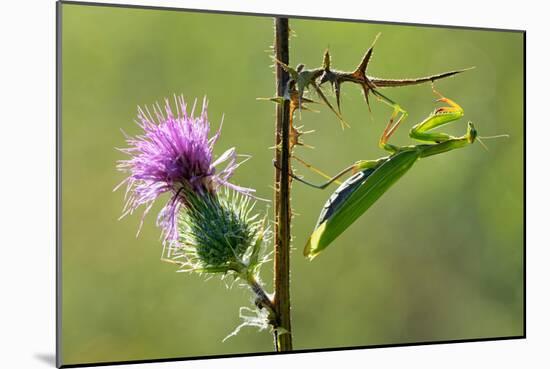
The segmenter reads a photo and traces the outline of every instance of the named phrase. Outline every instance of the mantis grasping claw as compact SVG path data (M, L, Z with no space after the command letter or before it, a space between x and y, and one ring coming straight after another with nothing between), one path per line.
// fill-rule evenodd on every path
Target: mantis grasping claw
M298 181L319 189L324 189L344 175L351 172L355 174L341 184L324 205L314 230L308 240L303 254L311 259L317 255L341 234L366 211L395 183L411 168L418 159L428 157L464 147L478 139L477 132L472 123L468 122L466 133L462 136L456 137L437 132L431 132L431 130L461 118L464 113L463 109L455 102L434 91L439 97L438 101L447 105L438 108L423 121L412 128L409 134L411 138L430 143L405 146L398 146L387 143L389 139L397 128L401 120L394 123L390 122L384 131L379 141L380 147L391 154L375 160L361 160L346 168L323 184L317 185L291 174Z

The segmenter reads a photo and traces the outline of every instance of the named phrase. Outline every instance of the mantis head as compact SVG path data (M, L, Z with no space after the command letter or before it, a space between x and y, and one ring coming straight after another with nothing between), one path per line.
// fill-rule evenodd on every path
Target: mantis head
M467 139L470 144L474 142L478 136L477 130L475 128L472 122L468 122L468 126L466 136Z

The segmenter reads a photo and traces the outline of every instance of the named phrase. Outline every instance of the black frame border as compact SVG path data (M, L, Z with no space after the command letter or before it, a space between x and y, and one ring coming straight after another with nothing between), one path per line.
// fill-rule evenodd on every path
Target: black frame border
M279 14L242 12L221 10L201 9L123 4L61 0L56 0L56 67L55 72L56 84L55 88L56 102L56 141L55 145L56 153L56 299L56 368L71 368L99 366L171 362L199 360L277 355L288 355L304 353L330 352L366 349L422 346L448 344L526 339L527 316L526 291L527 203L526 199L527 129L526 120L527 116L526 95L527 91L526 72L527 66L526 61L526 30L467 26L381 21L372 20ZM75 364L62 364L62 343L61 339L62 327L62 265L61 261L62 253L62 218L61 214L62 188L62 147L61 143L62 133L62 8L64 4L86 6L169 11L262 17L286 17L290 19L316 20L376 24L442 28L519 33L523 34L523 127L524 131L523 146L523 295L523 334L514 336L474 338L467 339L426 341L405 343L342 347L294 350L290 352L259 352L151 359L137 360L95 362Z

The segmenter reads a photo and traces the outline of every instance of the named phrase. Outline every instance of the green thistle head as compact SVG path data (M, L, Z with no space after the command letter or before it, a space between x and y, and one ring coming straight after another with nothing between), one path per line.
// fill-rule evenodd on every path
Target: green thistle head
M232 271L241 276L255 271L264 260L259 260L259 253L267 232L264 226L264 220L258 218L258 214L252 215L254 203L250 198L233 192L225 191L202 194L191 192L185 195L187 200L186 209L180 213L179 222L179 242L169 247L169 259L181 265L183 270L207 273L226 273Z

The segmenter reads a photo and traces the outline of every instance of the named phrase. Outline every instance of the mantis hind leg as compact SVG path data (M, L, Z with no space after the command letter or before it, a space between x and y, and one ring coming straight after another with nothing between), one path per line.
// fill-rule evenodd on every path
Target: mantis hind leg
M319 189L325 189L333 183L342 184L339 180L340 178L349 173L356 173L359 171L379 166L383 162L388 159L386 157L375 160L362 160L355 163L345 168L338 173L332 177L300 158L295 156L292 157L301 163L305 166L305 167L322 176L329 180L325 182L320 184L315 184L304 179L299 177L292 173L289 174L294 179L311 187Z
M328 181L320 184L315 184L297 176L293 173L290 173L290 176L296 180L311 187L323 190L333 183L342 184L338 179L350 172L354 170L355 165L350 166L345 168L337 174L332 177L324 172L303 160L295 156L292 157L301 163L305 166L305 167L318 174L328 179Z
M308 169L318 174L328 180L330 183L326 184L328 185L333 182L339 185L342 183L338 180L343 174L339 176L338 175L334 176L331 176L325 173L311 164L300 158L294 155L292 157L299 162ZM302 179L298 179L299 181ZM304 183L303 180L302 183Z

